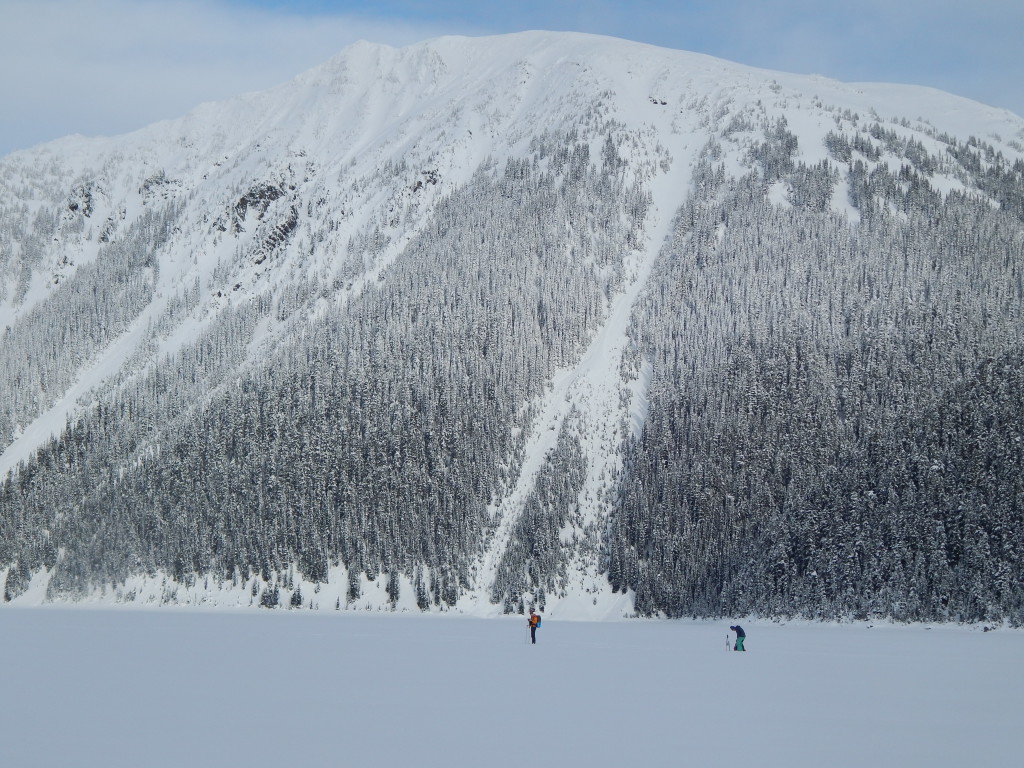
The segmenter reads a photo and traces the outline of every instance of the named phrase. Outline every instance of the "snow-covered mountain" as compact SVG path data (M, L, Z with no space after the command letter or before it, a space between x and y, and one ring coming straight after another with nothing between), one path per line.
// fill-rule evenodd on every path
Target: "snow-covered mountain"
M0 470L11 474L0 497L0 559L9 600L73 599L502 612L535 603L560 616L740 613L970 618L1024 617L1022 520L1024 119L928 88L837 82L758 70L698 55L594 36L536 32L488 38L443 38L402 49L360 43L278 89L200 107L186 117L110 139L69 138L0 159Z

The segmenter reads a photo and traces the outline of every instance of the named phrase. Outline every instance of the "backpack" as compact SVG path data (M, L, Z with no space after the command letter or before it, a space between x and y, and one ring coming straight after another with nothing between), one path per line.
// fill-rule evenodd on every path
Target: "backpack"
M538 613L537 615L537 619L536 626L538 628L540 628L541 624L541 617Z

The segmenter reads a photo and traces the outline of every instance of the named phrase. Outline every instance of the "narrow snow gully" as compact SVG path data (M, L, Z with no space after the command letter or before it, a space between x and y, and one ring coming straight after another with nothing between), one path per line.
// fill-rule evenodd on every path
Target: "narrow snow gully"
M693 131L678 131L679 116L662 115L660 120L635 121L638 127L650 128L652 122L667 122L665 126L654 124L663 147L666 135L671 137L669 166L647 183L653 201L646 220L646 242L625 261L623 289L612 299L606 320L574 367L560 371L548 382L547 391L534 406L536 415L528 435L520 472L509 492L489 509L497 525L475 568L475 588L460 599L457 610L476 615L500 615L504 607L489 601L495 578L527 499L550 450L554 448L566 417L575 409L579 416L578 434L586 460L586 476L578 500L578 517L560 533L563 546L572 547L573 540L593 545L568 551L568 580L564 593L546 595L545 614L562 618L589 619L619 617L632 611L631 597L614 593L599 568L596 553L612 507L612 489L621 469L621 443L633 426L628 403L645 401L646 376L642 373L637 381L623 381L619 368L626 348L633 309L669 236L676 212L688 193L698 146L699 113L693 113ZM636 105L620 102L620 114L628 114ZM667 126L674 119L676 131Z

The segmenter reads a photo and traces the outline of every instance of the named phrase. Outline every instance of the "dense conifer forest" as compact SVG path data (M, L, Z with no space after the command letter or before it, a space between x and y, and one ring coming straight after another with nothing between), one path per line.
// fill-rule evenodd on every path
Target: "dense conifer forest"
M634 367L642 357L653 365L649 416L641 438L628 447L621 497L609 540L609 576L616 587L635 589L637 611L675 616L764 615L1020 622L1024 619L1024 333L1024 229L1019 202L1024 168L1003 163L982 145L948 144L946 156L932 156L876 126L852 135L830 133L831 160L809 167L791 160L799 142L781 123L772 126L754 152L755 168L740 179L727 179L711 146L697 176L698 194L684 207L634 328ZM970 174L986 157L989 192L1004 204L953 191L943 197L927 181L932 170L955 159ZM855 225L826 206L840 177L845 177L860 220ZM866 163L881 156L881 141L905 158L897 172ZM788 205L767 203L768 187L781 181L787 189Z
M2 488L3 560L14 563L5 586L9 599L25 588L27 573L56 566L49 594L78 596L136 574L164 572L181 583L211 574L237 582L259 575L272 595L276 578L294 564L313 583L326 579L330 563L344 562L351 577L350 600L359 599L357 575L402 574L414 581L422 604L452 604L468 583L469 560L481 550L489 521L484 509L515 469L531 414L524 409L556 367L568 364L600 322L630 243L637 241L649 201L639 186L627 183L615 146L621 132L609 124L600 159L575 134L538 136L528 157L484 164L472 181L441 204L431 223L390 270L357 301L337 306L291 330L295 342L229 385L221 379L242 362L257 325L274 311L295 311L291 293L274 303L267 294L221 316L199 341L124 386L65 432ZM545 584L554 576L556 553L550 551L543 567ZM359 249L378 247L374 234Z

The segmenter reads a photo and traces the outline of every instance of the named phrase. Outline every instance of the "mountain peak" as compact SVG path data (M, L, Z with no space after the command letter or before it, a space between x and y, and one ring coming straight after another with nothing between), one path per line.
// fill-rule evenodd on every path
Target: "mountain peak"
M992 446L1017 445L1019 423L1024 126L1018 117L934 91L763 71L699 55L591 35L525 32L486 38L445 37L402 48L361 42L280 87L215 104L119 138L57 142L0 160L0 471L13 473L0 494L0 561L8 600L69 599L464 611L484 615L536 607L566 617L744 614L934 618L1019 615L995 576L1015 567L1013 496L1023 468Z

